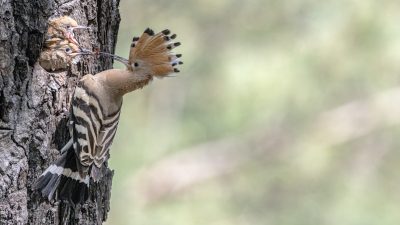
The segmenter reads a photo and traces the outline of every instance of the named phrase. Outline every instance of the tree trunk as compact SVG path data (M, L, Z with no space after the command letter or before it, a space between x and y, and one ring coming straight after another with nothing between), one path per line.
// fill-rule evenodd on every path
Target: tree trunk
M49 73L42 69L36 62L40 53L47 28L47 22L50 17L67 15L75 19L79 24L91 26L91 30L81 31L76 34L78 40L83 47L90 49L97 47L106 52L114 52L119 23L120 19L118 9L119 0L42 0L38 1L22 0L1 0L0 5L0 140L0 224L100 224L106 220L109 207L111 184L113 172L107 168L103 167L105 176L97 185L91 181L89 199L87 203L74 209L70 208L66 203L55 201L51 202L41 197L39 193L32 190L34 182L53 160L59 156L59 151L69 138L67 126L69 105L72 93L77 82L83 75L90 73L94 74L112 66L112 60L108 59L84 58L66 72Z

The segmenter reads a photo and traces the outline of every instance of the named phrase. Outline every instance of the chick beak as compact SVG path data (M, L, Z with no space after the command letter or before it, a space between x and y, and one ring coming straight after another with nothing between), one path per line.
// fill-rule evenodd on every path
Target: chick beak
M67 38L70 42L74 44L79 45L78 41L75 39L74 34L74 29L90 29L90 27L84 26L78 26L70 28L69 27L67 34Z
M67 38L69 41L70 42L74 44L79 46L79 44L77 40L75 38L73 33L69 32L68 32L66 36L67 36Z

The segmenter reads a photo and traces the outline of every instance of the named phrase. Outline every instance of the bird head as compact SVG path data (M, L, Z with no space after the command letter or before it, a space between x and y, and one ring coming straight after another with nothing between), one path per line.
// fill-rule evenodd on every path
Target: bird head
M171 51L182 44L179 42L173 42L177 35L171 33L170 29L166 29L160 32L156 33L151 29L147 28L140 37L135 37L132 39L127 68L129 70L136 73L146 74L150 74L155 77L160 78L174 76L173 73L177 73L181 71L176 67L184 63L181 60L181 54L176 54Z
M41 54L39 60L40 65L47 71L55 71L64 70L68 68L71 64L75 63L80 59L75 56L84 55L93 55L94 53L89 50L83 49L77 45L66 40L64 40L45 49Z
M79 45L77 40L75 39L74 34L74 30L77 29L89 29L89 27L79 25L75 20L70 17L66 16L61 16L63 17L58 17L53 19L49 21L49 26L47 34L47 40L57 38L66 39L73 43L77 45Z

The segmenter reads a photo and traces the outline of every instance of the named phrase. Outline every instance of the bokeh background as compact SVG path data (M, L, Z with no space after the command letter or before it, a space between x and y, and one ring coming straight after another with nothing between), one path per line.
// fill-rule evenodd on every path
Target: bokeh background
M121 0L120 8L122 18L116 54L127 58L131 38L140 34L147 26L157 31L168 28L177 33L182 45L176 51L183 54L184 63L178 76L155 81L150 85L125 97L121 121L112 149L110 166L115 172L108 225L304 225L316 224L349 225L400 225L400 126L400 3L395 0L301 0L199 0L195 1L175 0L163 1Z

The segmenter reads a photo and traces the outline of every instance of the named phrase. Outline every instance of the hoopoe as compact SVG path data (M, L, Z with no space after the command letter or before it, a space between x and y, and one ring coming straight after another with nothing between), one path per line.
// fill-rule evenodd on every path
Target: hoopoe
M175 54L170 51L181 44L177 42L172 42L176 34L171 35L168 29L156 34L148 27L140 37L134 37L131 46L128 60L119 57L118 60L126 65L126 69L110 69L94 75L87 74L80 80L75 90L71 104L69 125L71 138L61 151L59 159L49 166L38 179L35 186L43 196L51 200L58 192L58 198L69 202L73 205L85 202L88 198L88 194L90 179L97 182L102 178L101 169L109 157L109 151L117 129L124 95L148 84L154 77L162 78L179 71L176 67L182 63L180 59L181 54Z
M63 70L67 69L70 64L76 55L81 55L83 51L79 44L74 36L74 29L87 28L87 27L78 25L75 20L67 16L64 16L53 19L49 21L49 26L47 32L43 50L41 53L39 60L39 63L45 70L50 71Z
M75 20L70 17L66 16L61 16L63 17L58 17L53 19L49 21L49 25L46 36L45 44L48 48L49 47L54 44L61 40L67 39L70 42L75 44L79 46L79 42L75 39L74 30L77 29L91 29L88 27L79 25Z
M42 51L39 60L39 65L47 71L54 71L63 70L67 69L75 57L79 55L94 55L95 53L81 48L77 45L66 40L62 40L56 45L54 45L50 48L46 48Z

